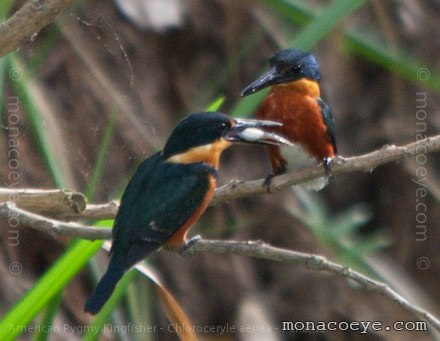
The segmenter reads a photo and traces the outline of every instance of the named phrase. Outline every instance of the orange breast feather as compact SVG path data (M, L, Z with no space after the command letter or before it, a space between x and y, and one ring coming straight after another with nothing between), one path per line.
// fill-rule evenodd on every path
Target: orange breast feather
M213 196L216 185L216 180L214 176L210 175L209 178L209 186L205 196L200 206L188 220L168 239L164 245L165 248L173 250L178 250L184 245L186 238L187 233L192 226L200 217L204 212L208 206Z
M308 149L308 150L319 162L326 158L335 156L335 151L327 135L327 128L324 122L321 112L321 108L315 97L299 92L295 92L287 86L274 86L258 110L256 116L259 119L263 119L277 121L283 123L282 127L273 128L274 131L283 135L294 143L299 143ZM270 147L269 150L271 158L272 166L275 171L281 167L285 168L286 161L282 159L278 147Z

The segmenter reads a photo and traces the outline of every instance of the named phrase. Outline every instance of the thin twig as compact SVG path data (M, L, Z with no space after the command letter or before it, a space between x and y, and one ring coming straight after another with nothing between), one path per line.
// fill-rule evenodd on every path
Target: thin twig
M81 214L86 209L86 200L84 194L70 190L50 189L52 190L32 189L17 189L13 187L14 183L12 182L5 182L5 186L9 186L9 188L0 188L0 202L4 202L8 201L13 202L16 206L28 211L39 214L48 215L52 217Z
M10 52L17 49L24 41L52 22L56 15L57 15L72 4L74 0L29 0L15 13L5 22L0 25L0 58Z
M43 216L26 211L17 207L13 203L7 202L0 205L0 215L7 217L9 221L9 226L17 226L18 223L49 234L53 236L58 236L75 237L90 240L107 239L111 239L111 229L97 228L96 227L83 225L78 223L64 222L57 220L47 218Z
M334 274L348 278L364 286L366 289L377 292L391 299L403 308L419 318L431 324L436 330L440 331L440 320L427 311L413 304L385 284L370 278L358 272L347 267L328 260L324 256L293 251L274 247L259 241L249 241L245 242L231 241L207 240L198 239L182 252L183 256L192 255L207 252L226 253L276 261L284 263L292 263L313 270L330 272Z
M259 241L252 241L244 242L207 240L197 239L190 246L186 247L182 253L183 256L193 255L205 252L228 253L276 261L284 263L291 263L305 267L312 270L330 272L353 280L363 285L369 290L378 292L391 299L406 310L421 319L431 324L436 330L440 331L440 321L433 315L427 311L414 305L395 291L385 284L374 280L360 273L342 265L333 262L320 255L310 254L283 249L274 247ZM16 217L20 223L35 229L41 231L57 236L64 236L77 237L90 240L103 239L111 239L111 230L82 225L75 223L68 223L46 218L42 216L25 211L16 207L10 203L5 203L0 205L0 215L8 217Z
M440 151L440 134L432 137L405 145L401 146L387 145L373 152L358 156L345 158L341 157L337 157L331 165L330 173L333 176L356 171L373 171L377 166L415 156L418 154L425 154ZM264 185L265 179L252 181L240 182L235 181L217 189L210 205L218 205L234 199L259 194L267 193L267 189ZM291 186L299 184L324 176L326 172L325 168L321 165L316 166L274 177L271 182L270 189L271 192L276 192Z
M405 145L401 146L387 145L373 152L357 156L345 158L343 157L337 157L331 165L331 171L332 176L337 176L341 174L357 171L370 171L381 165L388 163L397 161L415 156L419 154L427 154L440 151L440 134L432 137ZM17 206L33 212L43 213L55 217L59 217L73 219L88 219L92 220L109 219L114 218L118 208L118 203L114 201L108 203L96 205L90 204L81 213L67 209L62 212L51 212L51 205L50 202L46 210L39 206L34 208L26 195L20 195L21 202L16 202ZM217 189L210 204L212 206L221 204L239 198L252 196L267 193L267 188L264 184L264 179L249 181L234 181ZM325 169L321 164L313 167L307 168L272 178L270 189L271 192L276 192L291 186L303 183L325 175ZM1 193L0 202L5 200L10 190L2 188ZM44 190L38 190L41 201L38 205L44 204ZM53 195L53 190L49 190L46 195ZM28 189L22 191L33 191Z

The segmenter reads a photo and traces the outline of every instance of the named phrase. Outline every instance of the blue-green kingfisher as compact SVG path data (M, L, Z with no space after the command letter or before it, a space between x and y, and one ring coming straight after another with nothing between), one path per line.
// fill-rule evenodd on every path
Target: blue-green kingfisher
M269 127L280 126L280 123L260 120L251 120L232 118L219 112L204 112L190 115L179 123L169 137L163 149L145 160L139 167L129 182L121 199L120 206L116 215L112 232L113 241L110 253L111 259L107 270L94 291L85 304L85 311L96 314L110 297L117 283L126 271L155 251L162 247L175 250L181 249L187 242L186 238L189 228L199 219L211 200L215 188L221 153L233 143L240 142L275 145L290 144L287 140L274 133L265 131Z

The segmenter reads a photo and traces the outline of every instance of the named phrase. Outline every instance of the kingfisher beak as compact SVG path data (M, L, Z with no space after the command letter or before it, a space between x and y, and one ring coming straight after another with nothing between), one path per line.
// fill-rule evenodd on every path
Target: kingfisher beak
M280 74L276 68L277 67L271 67L266 73L261 76L255 81L246 87L241 91L241 96L243 97L256 92L266 87L286 81L285 80L285 78Z
M292 145L292 143L286 139L274 133L265 131L263 128L272 127L279 127L283 125L278 122L250 119L234 119L235 123L223 136L224 139L230 142L238 142L258 144L264 144L280 146L281 145Z

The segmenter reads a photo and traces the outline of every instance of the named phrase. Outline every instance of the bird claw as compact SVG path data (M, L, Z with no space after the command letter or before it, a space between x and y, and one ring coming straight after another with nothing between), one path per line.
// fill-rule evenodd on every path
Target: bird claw
M323 159L323 165L325 169L326 176L331 177L331 167L334 162L334 158L328 157L327 157Z
M273 174L268 174L265 178L264 182L263 183L263 187L266 187L267 193L272 193L271 189L270 188L272 181L272 180L275 175Z
M183 244L181 248L181 252L182 254L186 253L187 250L196 243L202 239L203 238L199 235L197 235L187 240L186 240L184 244Z

